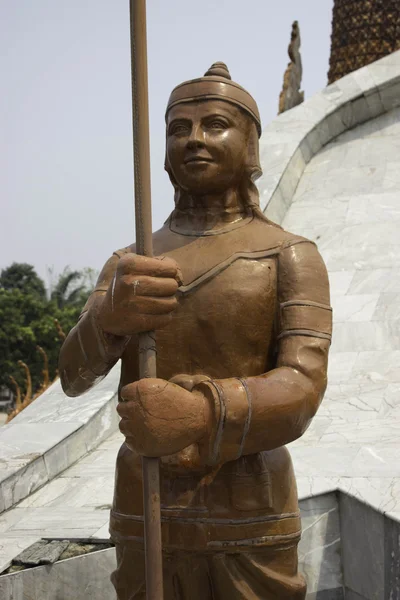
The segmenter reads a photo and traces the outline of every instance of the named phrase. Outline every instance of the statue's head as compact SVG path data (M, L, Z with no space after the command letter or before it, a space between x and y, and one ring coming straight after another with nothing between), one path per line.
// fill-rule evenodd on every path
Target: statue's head
M256 103L250 94L236 83L232 82L228 69L223 63L215 63L206 73L204 77L185 82L173 89L169 99L166 114L166 156L165 167L175 188L175 200L177 205L183 205L185 197L222 193L230 189L239 189L244 202L248 206L257 207L259 203L257 190L253 182L260 174L258 139L261 134L261 123Z

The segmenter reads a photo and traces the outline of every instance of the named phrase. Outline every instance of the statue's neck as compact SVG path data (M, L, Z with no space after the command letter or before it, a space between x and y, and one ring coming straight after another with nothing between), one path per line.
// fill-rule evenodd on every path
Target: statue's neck
M251 212L243 203L238 190L229 190L221 194L211 194L198 196L182 194L176 207L171 216L171 226L174 231L200 233L217 231L226 227L232 224L237 223L250 216Z

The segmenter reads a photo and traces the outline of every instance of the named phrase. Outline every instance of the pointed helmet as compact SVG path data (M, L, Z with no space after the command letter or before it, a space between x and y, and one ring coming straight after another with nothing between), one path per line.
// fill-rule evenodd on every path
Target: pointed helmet
M237 106L247 113L254 120L259 138L261 135L261 122L258 108L256 103L252 96L242 87L231 80L231 76L226 65L221 62L216 62L208 70L203 77L184 82L174 88L168 101L166 112L166 116L171 108L176 105L182 103L214 99L226 101Z

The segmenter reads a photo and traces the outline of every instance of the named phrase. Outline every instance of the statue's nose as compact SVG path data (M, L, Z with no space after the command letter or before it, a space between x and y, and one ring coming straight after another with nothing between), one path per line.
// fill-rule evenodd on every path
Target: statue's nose
M200 125L196 126L193 126L191 132L191 133L187 142L187 146L189 149L193 149L197 147L201 147L204 146L204 133Z

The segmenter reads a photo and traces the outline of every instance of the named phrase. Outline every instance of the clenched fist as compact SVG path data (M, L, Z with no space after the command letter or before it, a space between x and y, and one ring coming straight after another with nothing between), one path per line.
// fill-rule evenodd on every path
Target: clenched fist
M160 379L143 379L122 388L121 393L122 402L118 404L117 410L122 419L120 423L120 430L125 435L128 446L143 456L156 457L171 455L207 437L211 419L211 409L209 400L199 391L191 392L173 383Z
M140 332L149 331L163 327L170 321L173 311L177 305L176 293L180 282L179 269L177 263L172 259L166 257L150 258L130 253L125 255L119 260L114 278L111 282L108 289L97 310L97 321L104 332L118 336L127 336Z

